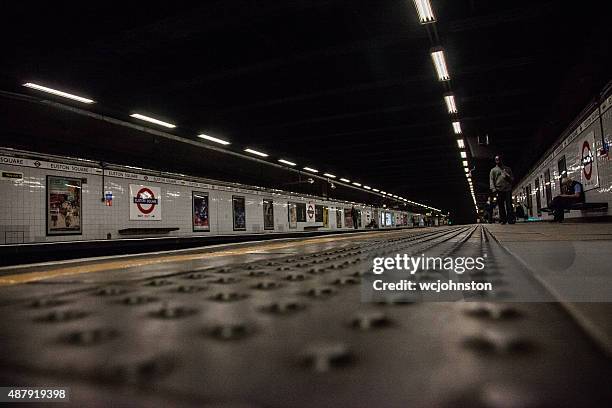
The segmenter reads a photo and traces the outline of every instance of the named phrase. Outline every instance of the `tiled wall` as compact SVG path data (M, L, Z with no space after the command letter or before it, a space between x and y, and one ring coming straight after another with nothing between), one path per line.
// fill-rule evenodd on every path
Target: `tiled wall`
M179 228L179 231L170 232L167 236L184 236L257 233L267 233L303 230L306 223L298 223L297 229L288 230L287 202L305 202L300 198L257 191L239 190L223 186L213 186L209 189L195 188L187 186L139 181L106 176L102 188L102 176L95 174L81 174L40 168L22 167L0 164L0 170L23 173L23 180L0 179L0 244L11 244L58 241L107 239L107 234L111 234L112 239L127 237L118 233L119 229L145 227ZM82 235L46 236L46 184L48 175L64 176L87 179L87 183L82 185ZM161 201L162 219L158 221L130 220L130 184L144 184L161 188ZM209 210L210 232L193 232L192 221L192 191L209 193ZM246 211L246 231L233 231L232 199L234 195L244 196ZM263 198L273 199L275 227L274 231L263 231ZM312 199L313 203L329 206L329 229L336 229L335 208L351 208L346 204ZM111 191L113 195L112 206L106 206L101 197L105 191ZM357 207L362 209L362 226L366 225L366 209L372 207ZM346 226L343 217L343 229L351 229Z

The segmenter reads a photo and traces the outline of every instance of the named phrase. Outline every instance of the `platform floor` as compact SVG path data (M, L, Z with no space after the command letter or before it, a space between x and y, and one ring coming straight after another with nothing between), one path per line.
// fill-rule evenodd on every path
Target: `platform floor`
M479 407L608 406L612 403L610 381L612 377L611 302L582 303L573 298L592 294L596 298L609 296L609 256L612 252L612 226L596 224L522 224L428 228L249 243L144 255L8 268L0 268L0 309L3 319L0 347L0 384L24 386L71 386L73 403L83 406L105 406L340 407L475 406ZM396 253L429 254L436 256L487 256L487 269L475 277L493 281L495 290L468 301L424 302L403 296L381 303L362 303L360 283L371 272L373 256ZM578 293L566 281L574 275L586 282Z

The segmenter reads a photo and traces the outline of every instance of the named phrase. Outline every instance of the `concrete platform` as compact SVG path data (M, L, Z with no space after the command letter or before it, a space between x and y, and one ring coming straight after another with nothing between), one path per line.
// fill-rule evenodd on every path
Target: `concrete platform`
M584 295L593 289L599 297L610 283L606 259L610 252L612 228L607 225L563 225L528 224L508 226L467 226L367 233L237 244L155 254L0 269L0 311L4 317L0 348L0 383L24 386L71 386L73 403L85 406L212 406L319 407L426 406L430 407L603 406L612 402L609 380L612 376L609 329L610 303L580 303L567 297ZM401 253L464 256L487 255L486 270L469 277L494 282L494 290L445 302L427 302L403 295L378 304L363 302L361 287L371 277L372 257ZM574 293L566 283L573 274L584 277L580 293ZM423 270L418 279L431 281L439 275ZM573 257L565 257L572 247Z

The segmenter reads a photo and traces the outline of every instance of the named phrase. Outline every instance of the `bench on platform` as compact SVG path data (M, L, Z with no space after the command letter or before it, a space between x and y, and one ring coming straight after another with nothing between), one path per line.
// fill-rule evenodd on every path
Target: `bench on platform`
M572 205L564 211L568 212L573 210L588 211L608 211L608 202L586 202L584 203L577 203ZM553 212L552 208L541 208L541 211L548 212Z
M121 235L158 235L167 234L173 231L179 230L179 227L142 227L138 228L128 228L119 230L118 233Z
M320 228L323 228L320 226L304 226L304 231L316 231Z

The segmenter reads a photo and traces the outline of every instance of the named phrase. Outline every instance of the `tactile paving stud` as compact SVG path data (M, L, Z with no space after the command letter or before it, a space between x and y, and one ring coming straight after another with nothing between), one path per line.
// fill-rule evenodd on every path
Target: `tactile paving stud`
M484 333L466 337L462 342L464 347L475 352L483 354L514 355L519 355L528 353L534 351L535 347L534 343L528 339L511 335L506 335L502 333Z
M293 272L295 273L290 273L286 275L285 279L289 281L303 281L309 278L303 273L297 272Z
M190 273L184 277L187 279L192 279L196 280L198 279L202 279L212 276L210 275L205 273L199 272L192 272L194 273Z
M96 291L96 295L101 296L114 296L124 294L128 291L127 290L123 288L111 287L104 287L106 288L101 288Z
M152 317L164 319L177 319L186 317L194 315L198 313L198 309L188 307L180 306L175 307L164 307L158 310L151 312L150 315Z
M249 277L260 277L269 276L270 274L269 272L261 270L257 270L259 271L250 271L248 274Z
M166 376L174 369L177 359L166 356L161 356L150 359L130 363L123 362L112 365L105 365L96 369L94 376L101 381L110 383L129 384L141 384L149 386L151 382L157 380Z
M223 276L221 277L215 278L208 281L206 282L221 284L231 284L236 283L240 281L241 280L237 278L232 276Z
M343 276L345 277L340 277L333 280L332 283L333 284L338 286L342 286L358 284L360 281L359 279L354 277L348 276Z
M309 347L302 353L301 360L301 364L316 372L321 373L329 372L331 370L349 366L355 361L355 357L346 344L340 343L324 343L322 344L316 344Z
M235 323L224 323L212 324L207 327L205 327L203 331L206 335L219 340L237 340L242 339L254 333L255 329L252 324L241 322Z
M262 311L274 314L285 315L292 314L297 312L306 308L306 305L303 303L293 299L286 299L270 303L261 307Z
M146 283L147 286L151 286L158 287L170 285L174 282L171 281L166 279L155 279Z
M473 303L475 304L470 304L465 308L464 313L470 316L483 319L504 320L516 319L522 316L521 312L513 306L507 305L484 303Z
M134 295L136 296L131 296L123 298L120 302L123 304L128 305L140 305L155 302L159 300L158 298L152 296L142 295Z
M56 310L44 315L39 317L34 320L40 322L57 323L64 322L81 319L89 315L90 314L84 311L72 310Z
M97 345L114 339L119 336L119 332L113 329L103 328L97 328L95 329L85 330L72 332L63 337L63 339L66 343L82 346Z
M388 327L390 327L392 324L391 320L384 313L373 311L366 311L364 312L359 312L350 322L350 327L360 330L364 330L364 331Z
M275 281L268 280L266 281L257 282L254 286L253 284L253 288L263 290L269 290L276 289L282 286L281 285L281 284Z
M234 292L219 292L215 294L209 299L216 301L225 302L229 302L236 301L244 299L248 297L248 295L244 293Z
M182 293L194 293L206 290L207 288L206 286L202 286L184 285L180 285L176 290L177 292Z
M307 272L312 275L319 275L324 274L327 272L328 272L325 268L319 267L313 267L315 268L310 268Z
M306 295L313 298L326 298L331 296L338 292L337 291L337 290L332 287L324 287L326 286L322 287L311 288L306 291Z
M45 298L41 299L37 299L30 303L29 306L33 308L47 308L59 306L63 305L68 303L68 301L62 299L54 298Z

